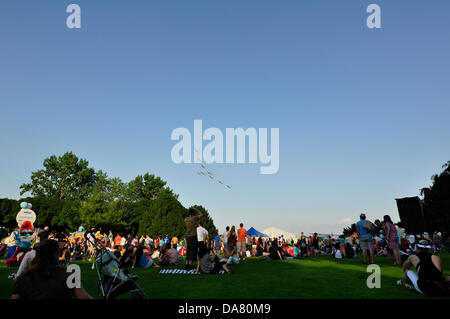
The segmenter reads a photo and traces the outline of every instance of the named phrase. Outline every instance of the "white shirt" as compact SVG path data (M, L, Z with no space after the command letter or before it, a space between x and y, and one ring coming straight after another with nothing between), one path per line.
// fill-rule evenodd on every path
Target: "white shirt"
M204 228L202 226L198 226L197 229L197 240L200 242L204 242L206 240L208 233L208 231Z
M126 244L126 239L127 238L123 237L121 239L120 245L123 246Z
M223 243L226 244L227 244L228 238L228 231L225 231L223 234Z
M33 249L25 254L21 262L18 270L16 274L16 278L22 274L31 264L31 263L34 259L36 255L36 251Z

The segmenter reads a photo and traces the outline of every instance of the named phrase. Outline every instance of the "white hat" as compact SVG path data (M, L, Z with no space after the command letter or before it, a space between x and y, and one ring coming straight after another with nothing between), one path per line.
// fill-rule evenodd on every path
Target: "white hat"
M431 247L431 246L428 240L424 239L422 239L418 242L417 247L426 249L430 249Z

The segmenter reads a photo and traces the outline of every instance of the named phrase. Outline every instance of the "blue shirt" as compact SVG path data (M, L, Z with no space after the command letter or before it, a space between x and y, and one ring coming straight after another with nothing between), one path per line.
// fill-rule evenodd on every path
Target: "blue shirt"
M372 238L372 236L370 232L363 227L364 225L365 220L360 220L360 221L356 223L356 226L359 231L359 238Z
M152 263L152 259L147 258L145 253L142 253L139 263L139 266L143 268L147 268L149 263Z
M220 244L220 235L219 237L218 235L214 237L215 242L216 246L219 246Z
M170 241L168 237L165 237L164 240L164 244L168 244Z

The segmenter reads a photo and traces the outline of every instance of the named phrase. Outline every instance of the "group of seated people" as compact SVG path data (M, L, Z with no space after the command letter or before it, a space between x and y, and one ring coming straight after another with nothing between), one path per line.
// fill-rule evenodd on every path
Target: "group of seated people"
M164 245L162 249L157 248L153 253L146 247L140 244L135 247L133 246L128 246L127 248L121 247L113 251L114 255L118 258L125 267L133 267L131 268L140 267L145 268L165 266L178 266L180 259L177 250L177 245L168 243ZM159 260L159 265L156 260L157 259Z
M72 297L83 299L92 298L82 286L71 288L67 285L67 279L71 273L67 271L67 263L61 257L61 248L57 241L48 239L35 244L32 250L26 253L17 273L11 297L15 299L46 299ZM416 251L405 262L403 266L404 277L397 284L420 293L435 296L449 296L450 276L443 274L443 266L441 258L433 253L431 243L425 239L420 239L417 244ZM177 266L180 262L175 245L166 244L159 253L159 265L151 258L149 250L142 245L114 250L114 255L127 267L134 267L139 266L144 268L164 266ZM206 245L200 245L198 252L198 262L196 272L208 274L215 274L220 272L231 273L228 265L239 262L235 245L227 245L224 250L224 257L217 256L212 249ZM288 255L285 249L278 244L277 240L273 240L270 246L268 255L260 256L260 260L282 260ZM353 259L355 253L351 245L347 243L344 247L344 257ZM335 247L336 251L341 251L342 245Z

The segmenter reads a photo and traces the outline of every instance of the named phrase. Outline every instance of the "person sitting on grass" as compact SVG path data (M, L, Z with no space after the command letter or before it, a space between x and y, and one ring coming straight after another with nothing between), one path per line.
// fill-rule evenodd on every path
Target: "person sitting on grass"
M432 247L430 243L427 239L422 239L417 243L416 254L410 256L405 262L403 266L404 276L403 280L397 281L397 284L418 292L422 294L426 294L432 296L450 296L450 275L443 276L443 265L440 257L432 254L431 249ZM417 273L410 269L415 266Z
M177 244L173 244L171 248L170 243L169 243L165 245L165 249L163 254L162 255L161 254L159 259L162 266L176 266L179 264L179 260L177 250Z
M122 264L124 267L128 267L133 265L133 262L137 248L134 248L136 247L130 245L128 248L123 250L123 252L122 256L120 260Z
M35 245L36 255L31 264L16 280L11 297L11 299L27 299L31 300L44 299L71 299L73 296L78 299L93 299L84 289L82 285L78 288L71 288L67 285L68 277L72 274L67 271L65 266L61 264L58 259L59 253L59 247L57 242L53 240L47 240Z
M336 243L334 246L334 250L333 257L337 259L342 259L345 255L345 253L342 253L341 249L340 244L341 243L337 242Z
M276 239L272 242L270 249L269 247L269 254L268 256L264 256L259 259L260 260L272 261L273 260L284 260L280 251L281 249L278 245L278 243Z
M306 243L304 242L306 241L301 241L300 248L300 257L308 257L308 248Z
M224 258L226 261L227 265L235 264L239 264L240 260L237 253L237 248L235 245L233 246L226 245L228 246L224 247Z
M136 251L133 261L133 265L132 267L133 269L136 265L137 266L144 268L148 268L152 267L159 268L160 266L153 260L147 255L146 250L148 253L148 250L144 249L143 245L139 244Z
M264 249L264 245L261 237L259 237L257 243L256 252L256 256L258 257L263 256Z
M209 274L217 274L221 270L223 270L230 275L231 271L228 268L225 262L221 262L217 256L212 253L210 248L206 247L206 245L200 245L198 254L199 258L199 262L197 266L196 273L200 273Z
M348 258L355 258L358 256L355 253L353 248L351 244L350 243L346 243L345 246L345 257Z

